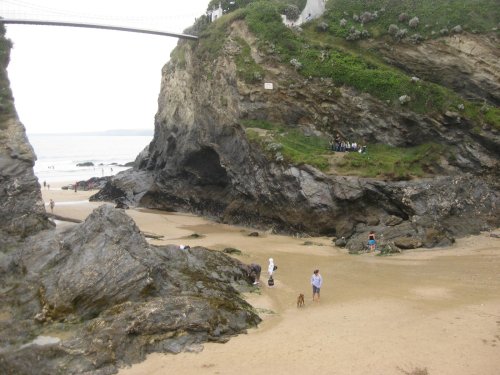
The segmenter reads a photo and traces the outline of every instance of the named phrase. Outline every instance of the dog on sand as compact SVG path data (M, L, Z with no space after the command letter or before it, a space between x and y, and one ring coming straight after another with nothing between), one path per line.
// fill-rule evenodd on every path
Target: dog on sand
M304 296L305 295L301 293L301 295L300 293L297 299L297 307L301 307L305 305Z

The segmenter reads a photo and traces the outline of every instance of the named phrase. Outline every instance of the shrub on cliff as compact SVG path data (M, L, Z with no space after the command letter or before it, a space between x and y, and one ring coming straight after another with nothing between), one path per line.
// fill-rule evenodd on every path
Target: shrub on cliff
M403 23L407 21L409 17L407 13L401 13L400 15L399 13L398 20L399 22Z
M399 30L398 26L394 24L391 24L388 29L388 33L393 36L395 36Z
M288 5L284 10L284 14L285 14L288 20L295 21L298 19L301 13L298 7L294 5Z
M364 12L360 17L360 22L364 24L365 24L377 18L374 13L368 12Z
M325 22L320 22L317 26L317 31L322 32L326 32L328 29L328 24Z
M414 29L417 28L420 22L419 18L417 17L413 17L408 23L409 27Z

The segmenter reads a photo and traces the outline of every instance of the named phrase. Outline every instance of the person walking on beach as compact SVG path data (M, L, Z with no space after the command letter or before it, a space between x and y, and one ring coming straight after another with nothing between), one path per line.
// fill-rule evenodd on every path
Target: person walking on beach
M268 281L268 286L270 287L274 287L274 281L273 276L274 272L277 268L277 267L274 263L274 262L273 258L269 258L268 273L269 278Z
M46 181L43 181L43 187L46 188Z
M53 214L53 210L55 205L55 203L53 199L50 199L49 205L51 210L52 215Z
M268 276L271 277L272 277L275 270L275 267L273 258L269 258L268 272Z
M320 300L320 289L322 285L322 277L319 272L319 269L315 269L311 278L311 283L313 291L313 302L315 301L319 302ZM315 298L316 296L317 294L317 298Z
M368 242L369 248L369 252L371 252L375 251L376 245L375 235L374 231L370 231L369 236Z

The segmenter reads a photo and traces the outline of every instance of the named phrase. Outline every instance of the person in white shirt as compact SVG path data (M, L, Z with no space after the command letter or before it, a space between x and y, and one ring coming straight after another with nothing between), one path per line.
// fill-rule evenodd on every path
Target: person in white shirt
M268 272L268 276L271 277L273 275L274 269L274 262L273 258L269 258Z
M320 300L320 289L322 285L322 277L319 272L319 269L315 269L311 278L311 283L313 290L313 301L315 301L319 302ZM317 294L317 298L315 298L316 296Z

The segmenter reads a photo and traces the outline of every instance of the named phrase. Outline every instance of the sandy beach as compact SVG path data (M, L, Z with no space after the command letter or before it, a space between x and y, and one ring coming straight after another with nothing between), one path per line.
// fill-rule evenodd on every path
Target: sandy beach
M247 300L256 308L263 321L259 327L233 338L226 344L207 343L199 353L152 354L143 362L121 370L120 375L145 374L233 374L237 372L253 374L304 374L313 372L323 374L370 374L457 375L462 374L497 375L500 371L500 240L486 233L461 239L451 248L410 250L396 256L382 257L373 254L349 255L346 250L334 247L330 238L297 238L260 232L258 237L247 236L253 229L220 224L189 214L171 213L131 208L128 212L142 230L164 236L163 240L150 240L152 244L185 244L219 250L232 247L243 251L237 258L246 263L259 263L263 269L260 292L246 295ZM58 190L55 183L51 190L42 190L45 203L51 198L55 201L54 214L83 220L96 207L103 203L88 203L88 198L93 192L80 192ZM323 279L320 302L312 302L310 278L314 268L319 268ZM267 263L271 256L278 267L275 276L275 288L265 286ZM296 308L298 293L305 293L305 307ZM74 224L60 222L57 227ZM201 236L196 239L189 237L195 233Z

